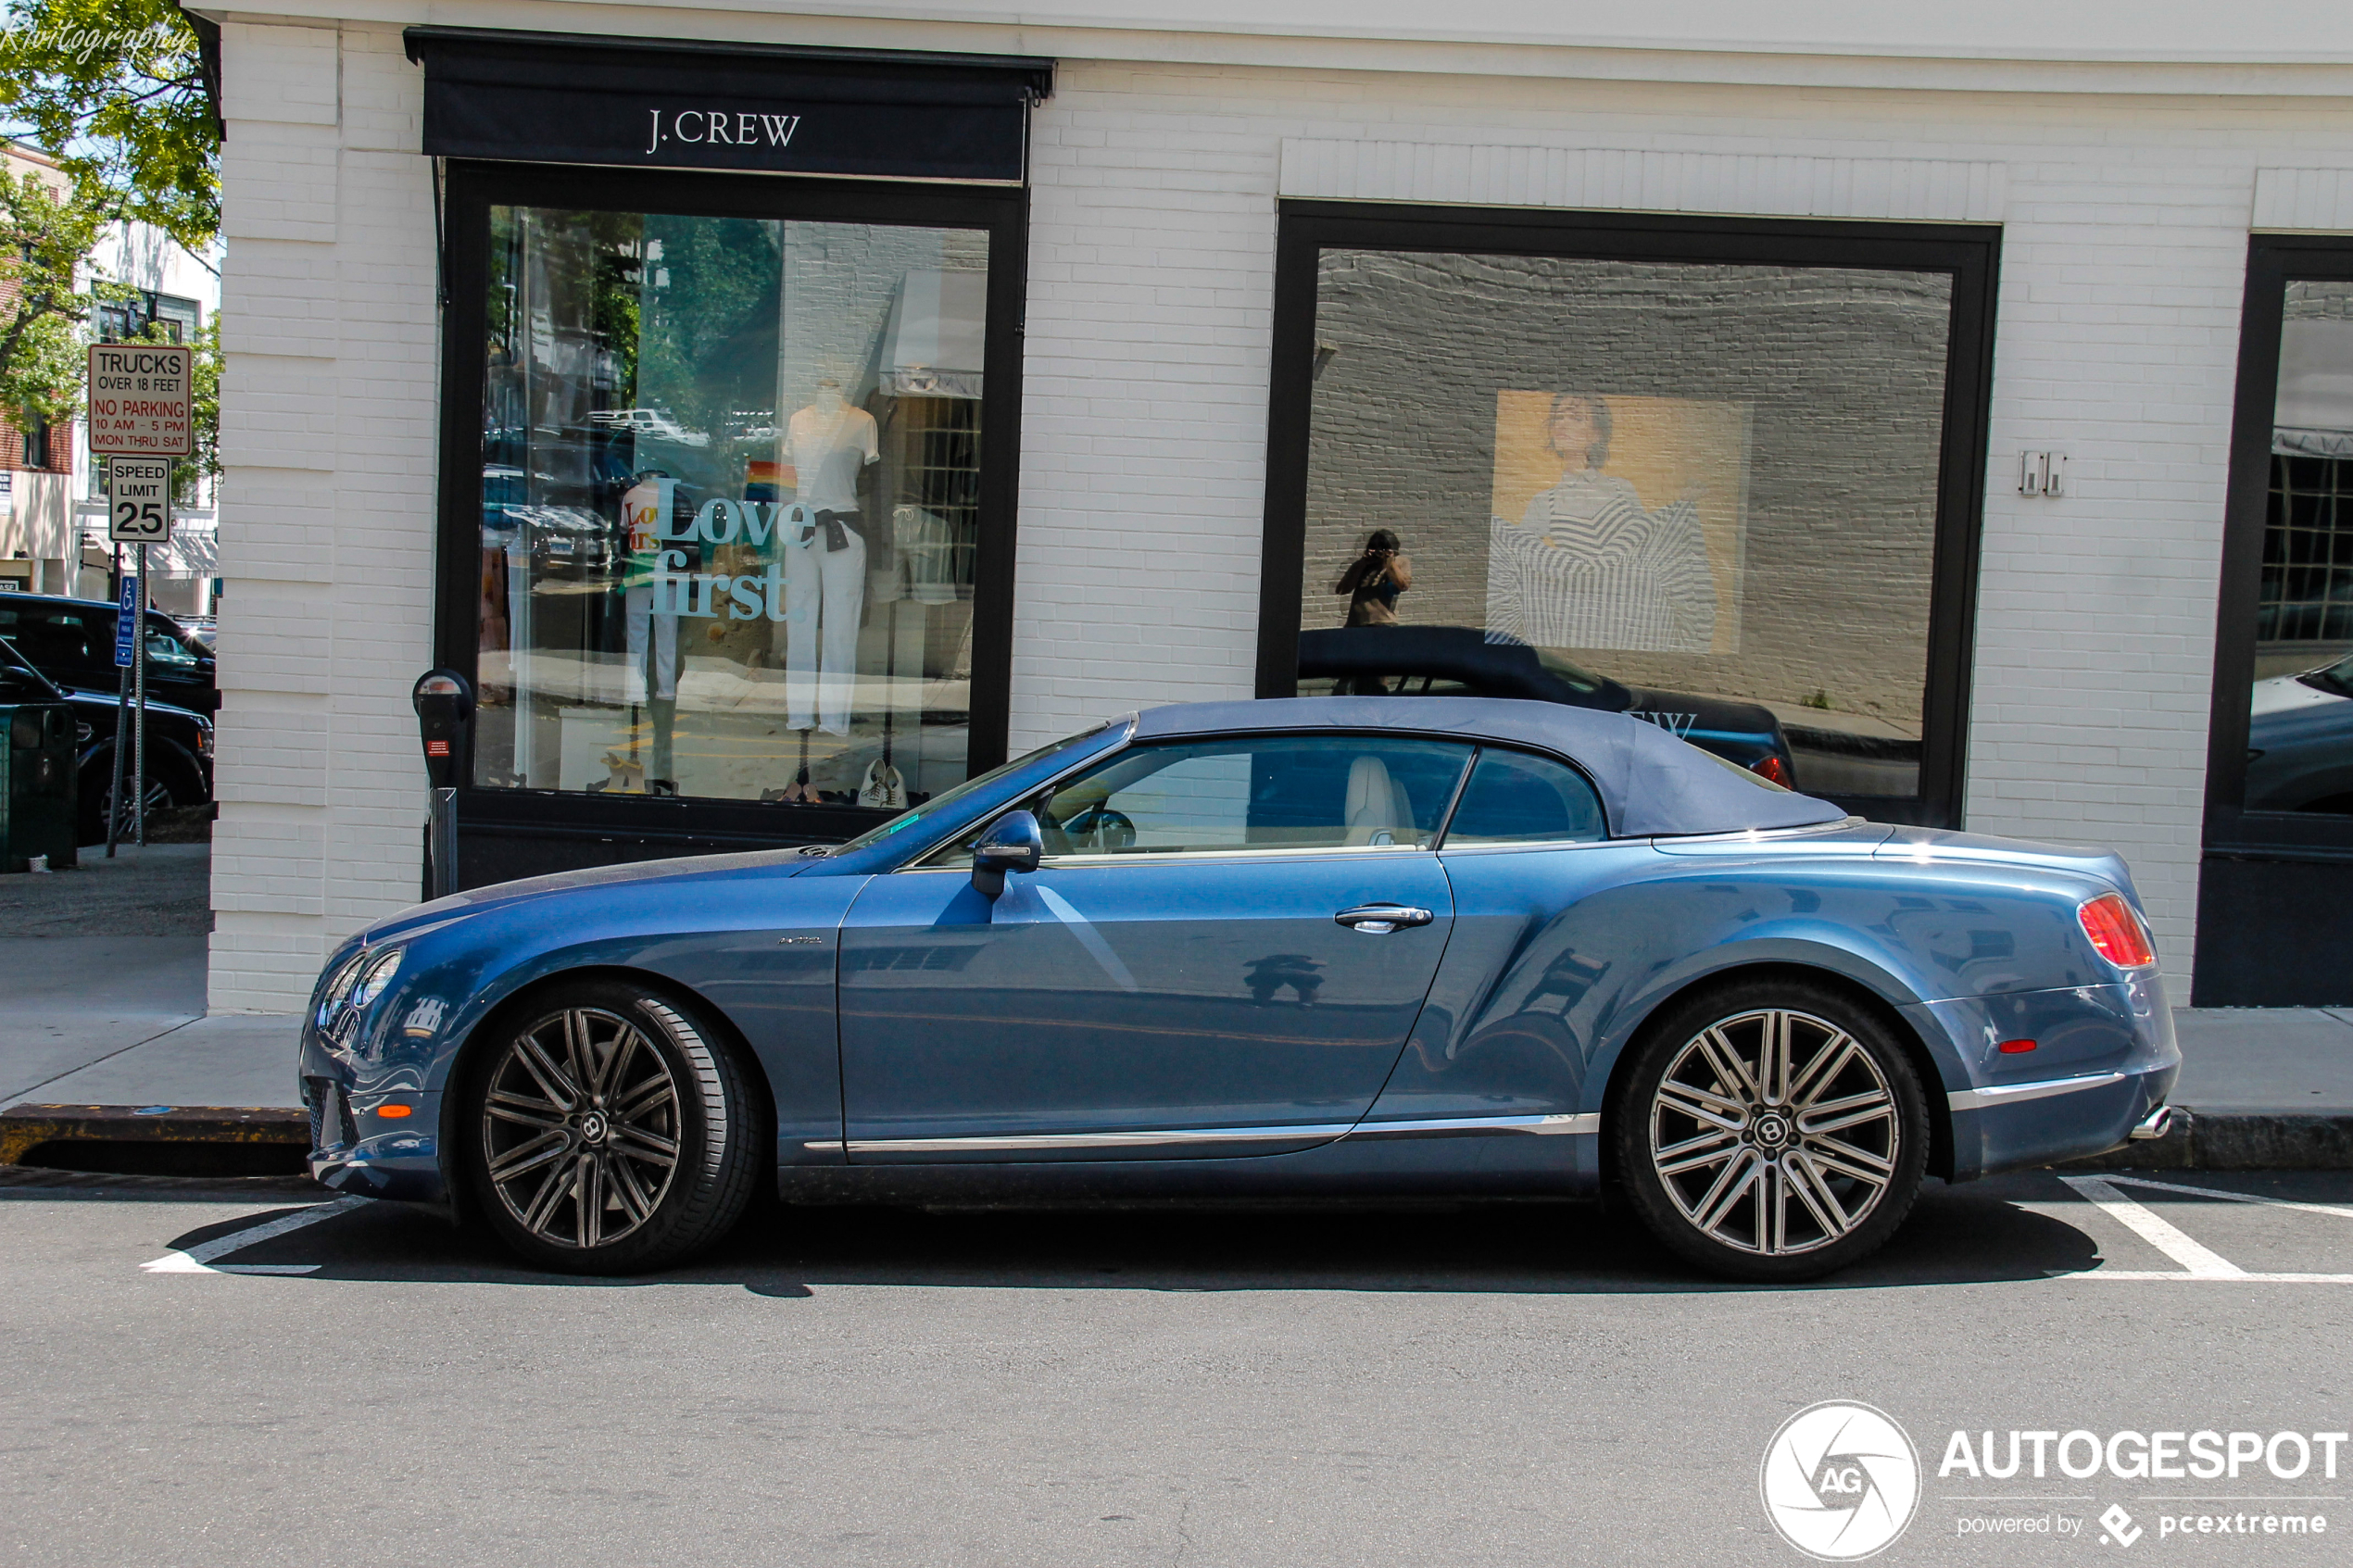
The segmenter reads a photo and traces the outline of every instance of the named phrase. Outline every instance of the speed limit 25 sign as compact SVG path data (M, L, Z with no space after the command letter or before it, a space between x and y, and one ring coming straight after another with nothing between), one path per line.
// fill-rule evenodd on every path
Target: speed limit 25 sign
M109 542L120 544L160 544L170 537L170 458L113 457L107 459L107 483Z

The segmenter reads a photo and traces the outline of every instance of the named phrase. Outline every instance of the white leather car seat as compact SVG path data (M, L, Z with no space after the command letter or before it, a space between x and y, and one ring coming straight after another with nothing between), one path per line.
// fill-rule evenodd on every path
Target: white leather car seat
M1356 758L1352 763L1346 790L1344 844L1353 847L1416 843L1410 797L1403 785L1394 779L1379 758L1368 755Z

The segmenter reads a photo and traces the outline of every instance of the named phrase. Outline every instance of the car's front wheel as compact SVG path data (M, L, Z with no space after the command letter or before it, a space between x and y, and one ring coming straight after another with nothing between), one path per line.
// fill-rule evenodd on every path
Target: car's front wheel
M1737 985L1677 1005L1646 1034L1616 1114L1616 1163L1628 1202L1668 1248L1709 1272L1748 1281L1784 1282L1816 1278L1854 1262L1881 1246L1906 1216L1922 1180L1930 1137L1924 1096L1908 1055L1880 1019L1831 987L1786 980Z
M722 1236L746 1211L759 1169L755 1148L761 1124L745 1075L708 1024L683 1002L623 981L565 982L539 994L498 1029L469 1075L459 1135L470 1186L491 1225L522 1256L542 1267L575 1273L623 1273L648 1271L680 1261Z

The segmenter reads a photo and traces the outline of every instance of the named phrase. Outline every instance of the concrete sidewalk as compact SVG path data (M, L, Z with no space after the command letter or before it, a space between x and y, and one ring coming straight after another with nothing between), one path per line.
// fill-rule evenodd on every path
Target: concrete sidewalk
M2174 1016L2184 1060L2173 1098L2177 1104L2210 1113L2353 1114L2353 1009L2178 1009Z
M293 1068L296 1026L293 1017L206 1016L206 966L210 922L208 844L124 847L111 861L91 849L75 870L0 877L0 1108L25 1102L135 1105L297 1107Z

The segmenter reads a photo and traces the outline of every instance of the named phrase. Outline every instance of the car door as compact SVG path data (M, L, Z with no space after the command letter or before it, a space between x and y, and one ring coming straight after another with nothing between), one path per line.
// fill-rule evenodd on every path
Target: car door
M1649 840L1610 840L1599 795L1582 773L1557 759L1502 747L1483 747L1450 822L1441 856L1456 899L1456 928L1414 1038L1368 1119L1368 1127L1443 1122L1460 1130L1590 1132L1588 1070L1596 1007L1642 976L1622 961L1626 949L1649 942L1671 953L1673 932L1648 929L1643 912L1623 897L1660 859ZM1513 1156L1543 1163L1558 1151L1529 1147Z
M966 844L868 884L850 910L841 936L840 1014L846 1123L851 1160L1151 1159L1281 1151L1335 1137L1369 1108L1414 1026L1453 926L1452 895L1430 845L1471 752L1466 745L1412 738L1253 734L1135 746L1094 764L1036 802L1048 852L1037 872L1013 874L994 900L973 885Z

